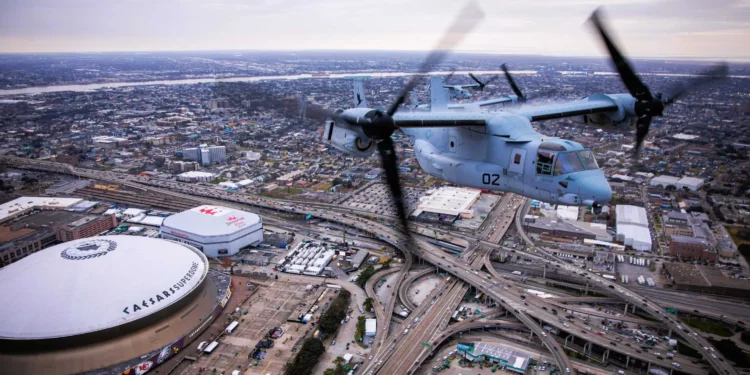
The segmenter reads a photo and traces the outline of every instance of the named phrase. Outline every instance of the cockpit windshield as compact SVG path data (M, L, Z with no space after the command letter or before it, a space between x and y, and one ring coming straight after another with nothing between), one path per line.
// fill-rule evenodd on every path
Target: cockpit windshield
M558 154L557 160L555 166L554 174L559 175L583 171L586 169L581 161L577 156L576 152L566 152Z
M598 165L595 158L590 150L581 150L583 151L578 151L578 154L585 167L589 170L594 169L599 169Z
M591 150L587 150L564 152L558 152L543 150L539 150L537 156L537 161L536 166L537 170L537 174L544 175L561 175L588 170L599 169Z

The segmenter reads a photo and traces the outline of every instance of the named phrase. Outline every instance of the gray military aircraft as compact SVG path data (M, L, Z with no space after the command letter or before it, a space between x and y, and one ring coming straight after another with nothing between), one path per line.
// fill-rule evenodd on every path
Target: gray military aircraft
M482 82L471 73L467 73L475 83L469 84L448 84L449 79L454 75L451 73L442 80L442 82L435 82L431 81L431 87L436 84L445 89L447 89L451 98L464 99L468 99L472 98L471 90L478 90L483 91L486 85L493 81L498 77L494 77L486 82Z
M661 94L653 94L642 82L610 38L597 12L592 13L591 21L609 52L612 61L629 93L615 94L596 94L577 100L528 108L520 107L493 113L474 111L451 111L443 97L436 102L433 96L430 111L398 111L420 77L414 76L387 110L363 107L364 99L358 100L356 108L335 110L325 124L324 138L334 147L350 154L367 157L378 149L395 204L404 228L407 219L403 203L392 136L399 129L413 141L415 155L422 169L433 176L458 185L516 193L534 199L554 204L591 206L596 214L601 213L602 205L612 200L612 191L591 150L574 141L546 136L533 129L531 122L570 117L579 123L605 127L636 126L636 156L648 132L652 118L663 114L664 109L687 91L726 75L728 67L722 64ZM430 54L418 73L424 74L445 56L445 51L451 49L476 23L476 14L467 8L434 51ZM523 96L512 82L517 100Z
M449 90L442 85L445 79L440 76L433 76L429 78L430 84L430 104L419 104L416 94L412 91L412 100L413 104L412 108L418 111L430 111L434 110L439 111L479 111L482 107L499 104L512 103L519 103L519 98L514 95L503 96L495 98L472 102L454 103L450 103L451 96Z

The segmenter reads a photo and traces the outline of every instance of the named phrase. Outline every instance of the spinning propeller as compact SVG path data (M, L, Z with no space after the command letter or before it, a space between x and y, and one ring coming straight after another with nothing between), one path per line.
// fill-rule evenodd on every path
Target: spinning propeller
M474 74L469 72L468 74L478 85L479 83L479 90L483 92L485 86L495 81L500 76L494 76L485 82L480 81Z
M646 85L641 81L629 62L621 53L610 37L609 33L600 15L599 8L592 15L590 19L610 54L610 58L624 84L632 96L636 99L635 112L638 117L636 124L636 137L635 158L638 159L643 142L649 131L651 123L653 117L663 115L664 108L669 105L689 91L693 90L727 76L728 70L726 63L721 63L704 71L697 77L681 82L662 93L652 94Z
M422 76L430 71L433 67L443 61L447 55L469 32L475 28L485 16L474 1L470 1L464 8L417 71L409 80L393 103L385 110L381 108L372 109L362 116L353 116L339 110L330 115L332 120L345 122L354 126L360 126L365 134L376 141L382 164L391 193L402 226L409 240L408 246L413 245L408 227L407 215L398 173L398 163L391 134L397 129L393 116L419 82Z

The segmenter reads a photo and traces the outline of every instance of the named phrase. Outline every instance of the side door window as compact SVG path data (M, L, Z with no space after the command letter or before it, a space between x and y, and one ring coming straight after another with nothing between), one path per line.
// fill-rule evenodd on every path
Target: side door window
M526 150L514 148L511 153L510 160L508 169L510 173L523 174L524 170L524 165Z

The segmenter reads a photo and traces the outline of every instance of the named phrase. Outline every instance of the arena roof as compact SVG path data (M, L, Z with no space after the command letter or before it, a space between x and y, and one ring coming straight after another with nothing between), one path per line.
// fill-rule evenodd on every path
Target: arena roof
M232 234L246 228L260 223L260 217L255 214L225 207L209 205L205 205L175 214L166 218L161 226L171 229L199 236L218 236Z
M172 305L200 285L208 270L207 260L201 252L189 246L165 240L132 236L104 236L71 241L42 250L3 268L0 277L0 338L25 340L67 337L111 328L143 318Z

